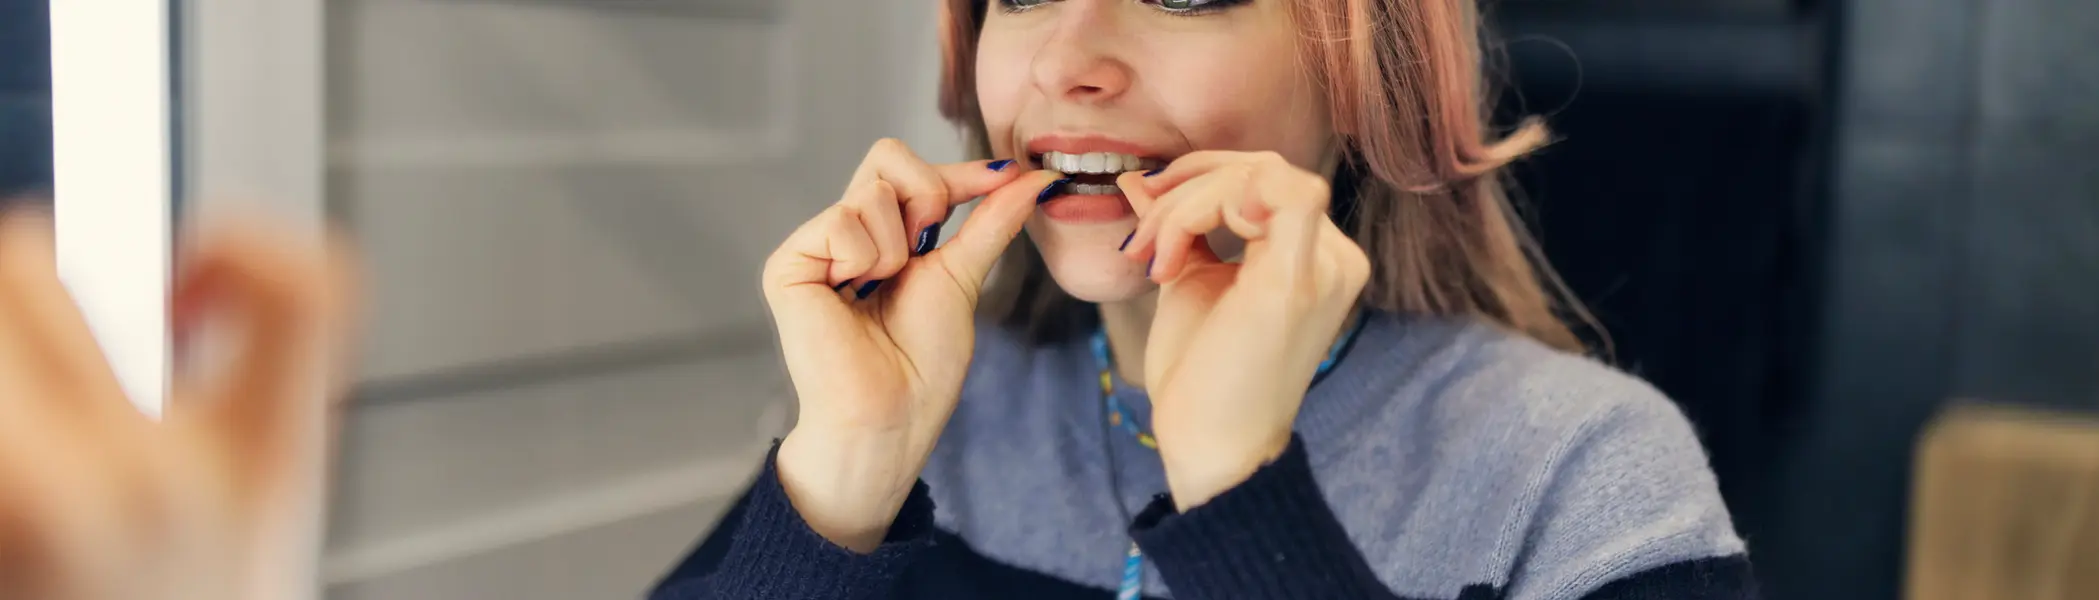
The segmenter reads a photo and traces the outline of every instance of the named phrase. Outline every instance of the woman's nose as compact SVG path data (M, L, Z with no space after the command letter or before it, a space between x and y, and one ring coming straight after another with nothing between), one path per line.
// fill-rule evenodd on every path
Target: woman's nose
M1036 86L1046 95L1059 100L1087 103L1106 102L1119 96L1129 88L1133 76L1129 66L1117 53L1116 36L1123 35L1115 15L1119 2L1070 1L1059 4L1055 20L1043 25L1055 29L1043 39L1043 47L1039 48L1032 66L1032 73Z

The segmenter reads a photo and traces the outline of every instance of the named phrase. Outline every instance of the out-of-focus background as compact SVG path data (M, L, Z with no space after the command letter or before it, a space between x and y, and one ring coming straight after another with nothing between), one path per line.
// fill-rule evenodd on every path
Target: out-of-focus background
M635 597L713 523L792 407L754 283L761 259L791 227L835 198L847 173L877 136L901 137L931 160L962 159L954 133L935 115L936 47L932 0L177 0L175 7L185 212L222 190L276 192L345 223L360 239L373 273L373 329L347 432L324 577L331 600ZM1923 539L1980 549L2024 533L1944 533L1960 512L1925 490L1993 488L1992 473L2034 464L2080 474L2042 449L1990 450L1949 482L1918 459L1925 424L1950 406L1980 404L2048 409L2050 427L2099 413L2099 121L2099 5L2086 0L1501 0L1487 5L1504 44L1505 114L1544 114L1563 139L1515 169L1551 259L1610 329L1620 364L1667 390L1697 424L1771 599L1923 598L1956 586L1917 582L2002 557L1918 550ZM48 189L51 177L47 1L0 0L0 193ZM1948 439L2070 440L2057 446L2099 456L2090 438L2013 430ZM2099 589L2024 596L1972 588L1966 598L2099 597ZM2075 503L2031 529L2077 528ZM2033 560L2099 554L2073 542Z

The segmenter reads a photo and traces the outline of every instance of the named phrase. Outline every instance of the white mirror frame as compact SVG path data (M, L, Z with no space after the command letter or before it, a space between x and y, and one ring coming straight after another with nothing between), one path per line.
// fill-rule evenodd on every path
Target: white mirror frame
M144 412L158 417L166 397L172 358L166 306L177 230L175 203L179 201L184 222L230 210L259 209L318 234L323 224L323 0L51 0L54 222L58 268L131 400ZM274 575L257 597L309 600L321 597L317 578L324 517L323 506L294 507L311 526L303 556L285 561L298 567Z
M167 0L52 0L50 4L52 73L54 234L59 275L74 296L130 399L148 414L159 416L166 391L169 350L165 312L171 244L171 206L174 191L168 11Z

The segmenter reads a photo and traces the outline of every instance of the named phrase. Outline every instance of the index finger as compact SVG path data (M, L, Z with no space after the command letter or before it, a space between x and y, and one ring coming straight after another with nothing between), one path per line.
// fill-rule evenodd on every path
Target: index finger
M1218 150L1206 150L1193 152L1174 159L1160 170L1150 173L1139 179L1131 180L1143 186L1145 192L1155 196L1162 195L1195 178L1229 165L1251 162L1259 157L1258 153Z
M980 160L934 166L926 162L901 141L886 138L874 146L853 178L853 185L860 185L872 179L888 182L897 191L897 201L902 204L905 231L908 237L945 221L952 207L994 190L1018 177L1020 169L1013 168L1010 160Z

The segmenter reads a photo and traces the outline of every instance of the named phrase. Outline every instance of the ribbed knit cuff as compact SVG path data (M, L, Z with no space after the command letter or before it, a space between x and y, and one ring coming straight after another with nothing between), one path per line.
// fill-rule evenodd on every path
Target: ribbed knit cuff
M1130 533L1148 559L1154 562L1175 597L1185 600L1247 599L1252 600L1391 598L1391 592L1380 582L1350 540L1317 486L1301 439L1295 436L1279 459L1258 469L1245 481L1186 513L1177 513L1171 496L1160 495L1134 520Z
M886 597L910 562L933 544L934 506L924 481L916 483L881 544L870 554L860 554L831 542L810 528L789 501L776 473L777 444L749 493L745 518L710 587L742 599L833 599Z

